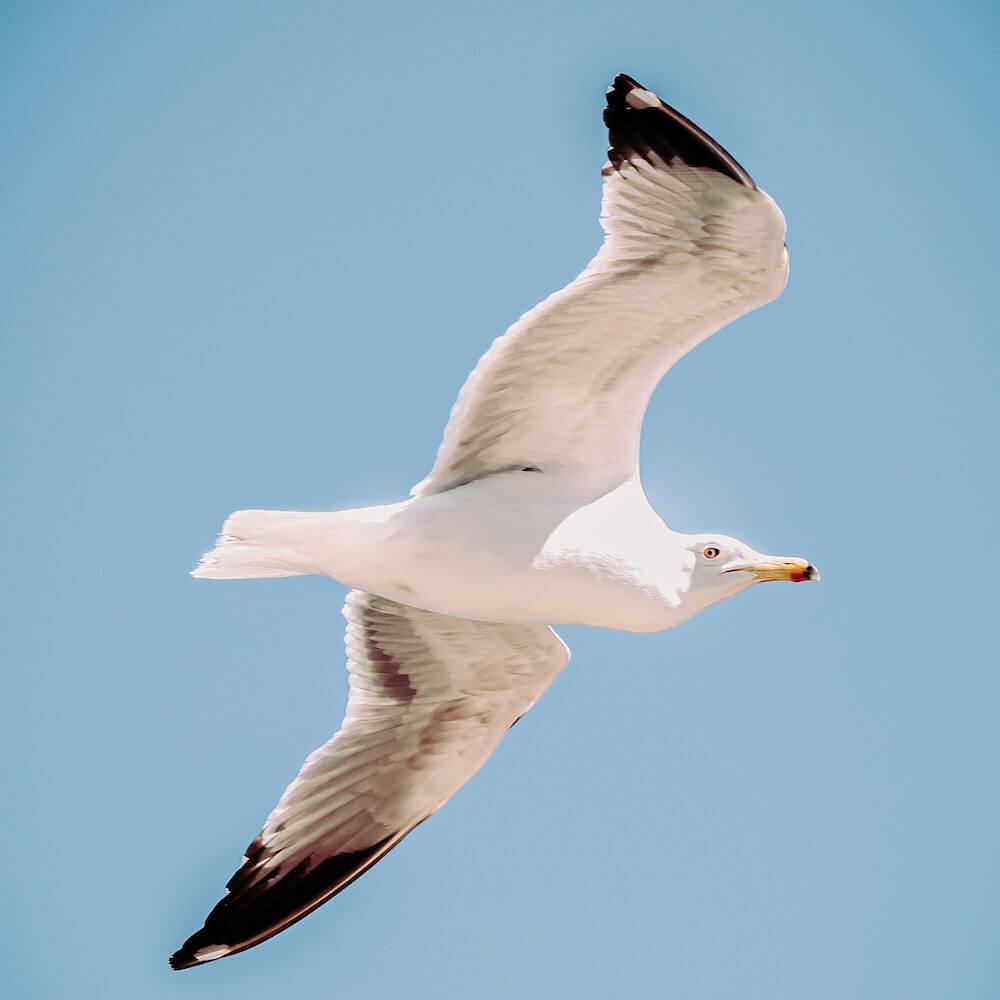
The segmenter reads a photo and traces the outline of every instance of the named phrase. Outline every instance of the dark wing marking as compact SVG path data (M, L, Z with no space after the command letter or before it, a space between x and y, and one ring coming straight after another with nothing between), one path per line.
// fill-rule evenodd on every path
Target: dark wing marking
M749 174L728 151L693 122L627 75L619 74L607 92L607 106L604 111L604 121L608 128L610 145L608 156L611 165L616 169L637 154L647 159L652 151L669 164L677 158L689 166L713 169L744 185L756 189L756 185Z
M271 877L254 881L253 863L265 851L259 835L247 849L247 861L227 884L228 893L210 912L202 928L190 937L169 959L170 966L177 971L209 962L214 951L218 950L216 957L235 954L253 947L303 918L323 903L346 888L389 852L419 823L409 829L384 839L368 848L335 855L310 866L310 859L305 859L288 872L275 872ZM195 956L206 948L201 958Z

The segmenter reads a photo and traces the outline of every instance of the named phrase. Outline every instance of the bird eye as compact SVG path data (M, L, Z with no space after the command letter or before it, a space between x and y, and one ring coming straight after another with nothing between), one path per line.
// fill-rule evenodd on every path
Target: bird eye
M708 546L702 550L702 554L705 558L710 560L714 559L720 555L720 549L715 546Z

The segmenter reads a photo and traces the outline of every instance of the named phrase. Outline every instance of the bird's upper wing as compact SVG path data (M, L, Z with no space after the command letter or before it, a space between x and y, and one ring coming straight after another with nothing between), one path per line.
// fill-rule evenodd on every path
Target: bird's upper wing
M350 592L344 608L350 689L346 713L339 732L309 756L246 852L242 865L227 885L228 893L208 915L204 925L169 959L174 969L186 968L250 948L295 922L355 880L436 810L481 767L509 727L532 705L568 661L568 648L549 627L484 623L432 614L359 591Z
M606 236L599 253L575 280L524 315L488 349L466 381L453 408L433 470L412 490L416 496L440 492L491 474L512 469L568 471L609 489L635 473L641 424L649 396L664 373L691 348L730 321L778 296L788 275L784 220L776 205L725 150L691 122L627 76L619 75L608 90L605 117L611 143L604 175L601 220Z

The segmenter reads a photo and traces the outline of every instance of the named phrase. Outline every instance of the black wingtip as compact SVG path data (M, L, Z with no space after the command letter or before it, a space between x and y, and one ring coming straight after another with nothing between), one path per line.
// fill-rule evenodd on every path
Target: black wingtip
M652 152L669 164L678 158L688 166L712 169L729 177L740 184L756 189L756 185L749 174L728 151L690 120L626 74L618 74L606 93L607 105L604 111L604 121L609 130L610 147L608 153L609 162L616 169L635 156L647 158Z
M170 968L177 971L205 964L229 953L227 949L212 957L197 958L195 953L205 946L192 947L192 942L197 938L197 934L190 939L168 959Z
M194 933L169 959L170 967L175 970L190 968L244 951L262 942L301 919L318 906L347 887L401 841L419 822L367 848L334 855L314 863L306 859L287 872L279 867L272 875L262 877L256 862L267 853L259 837L248 847L245 863L227 884L228 892L209 914L203 927Z
M642 86L635 79L624 73L619 73L615 75L613 83L608 89L609 94L617 90L624 90L637 88L642 89Z

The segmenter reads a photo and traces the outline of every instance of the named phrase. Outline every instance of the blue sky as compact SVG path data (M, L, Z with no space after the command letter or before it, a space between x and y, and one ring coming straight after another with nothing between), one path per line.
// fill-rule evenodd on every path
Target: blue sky
M995 58L998 15L981 4L559 3L504 4L8 3L0 14L2 428L3 638L3 976L11 996L49 998L497 997L988 998L1000 989L995 618L996 586ZM574 275L597 247L602 91L618 70L636 76L719 138L779 202L788 218L792 276L784 297L707 342L670 373L651 404L643 439L644 485L672 527L734 533L762 550L807 554L824 572L820 586L757 588L659 636L565 629L573 664L474 781L355 886L288 932L242 956L176 975L165 960L215 903L241 852L308 751L336 729L345 695L339 585L315 578L214 585L186 575L229 511L242 507L334 508L399 499L430 467L455 392L483 348L523 311Z

